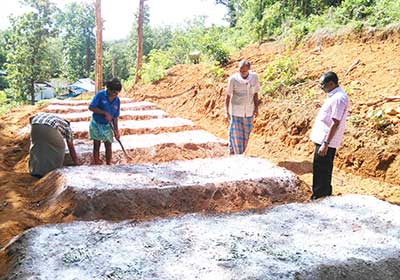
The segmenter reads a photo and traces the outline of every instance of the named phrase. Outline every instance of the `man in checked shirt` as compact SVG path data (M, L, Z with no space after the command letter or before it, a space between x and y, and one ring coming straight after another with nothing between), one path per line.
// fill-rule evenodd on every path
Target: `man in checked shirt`
M31 175L37 177L42 177L52 170L63 167L65 152L65 145L64 138L65 138L72 160L75 165L79 165L79 163L73 143L72 131L69 122L53 114L45 113L39 113L31 117L30 116L31 132L31 141L29 165L29 170Z

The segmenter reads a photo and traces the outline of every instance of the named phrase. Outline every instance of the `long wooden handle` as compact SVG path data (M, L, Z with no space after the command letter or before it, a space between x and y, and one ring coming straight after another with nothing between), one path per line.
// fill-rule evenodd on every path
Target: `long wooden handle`
M121 141L119 140L121 139L117 139L116 137L116 139L120 145L126 158L129 160L131 160L131 158L127 153ZM114 125L113 125L112 121L109 123L115 136L116 132L115 131Z

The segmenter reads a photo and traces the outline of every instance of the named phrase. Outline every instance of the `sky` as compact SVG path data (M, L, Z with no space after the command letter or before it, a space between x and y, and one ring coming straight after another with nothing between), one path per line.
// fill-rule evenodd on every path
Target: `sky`
M228 25L223 19L226 12L225 7L221 5L215 5L215 0L146 0L146 4L150 6L150 23L153 27L165 24L170 25L178 25L189 19L202 15L207 16L206 23L208 25L214 24L221 25ZM126 37L130 31L134 18L134 14L137 10L139 5L139 0L102 0L102 16L105 21L103 35L104 40L109 40L122 39ZM2 5L0 12L0 30L6 29L9 25L8 17L12 14L19 15L25 11L20 5L18 0L8 0L6 5ZM73 0L51 0L61 8L67 3L75 1ZM78 2L91 2L95 0L74 0Z

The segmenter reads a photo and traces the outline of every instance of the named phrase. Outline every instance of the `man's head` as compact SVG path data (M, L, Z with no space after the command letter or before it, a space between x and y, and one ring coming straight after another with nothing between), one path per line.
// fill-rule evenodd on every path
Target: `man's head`
M248 77L251 65L249 61L245 60L241 60L239 63L239 71L242 78L244 78L244 79Z
M325 72L320 78L320 83L321 89L322 89L327 93L338 87L338 78L337 74L331 71L327 71L329 72Z
M111 96L117 96L120 91L121 91L122 87L120 80L117 78L112 78L112 79L106 82L107 93Z

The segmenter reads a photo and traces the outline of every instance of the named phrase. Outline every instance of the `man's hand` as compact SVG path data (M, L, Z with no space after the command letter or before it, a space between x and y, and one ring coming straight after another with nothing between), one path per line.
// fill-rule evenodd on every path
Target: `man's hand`
M253 113L253 117L257 117L258 115L258 109L255 109Z
M107 122L110 122L112 119L111 115L107 112L106 111L104 115Z
M230 121L230 115L227 111L227 113L225 113L225 121L229 123Z
M318 151L318 155L322 157L326 156L328 149L328 145L325 143L323 143L320 147Z

